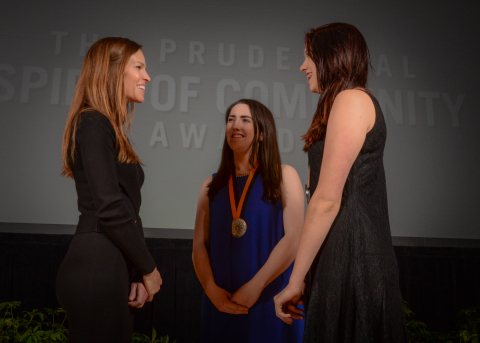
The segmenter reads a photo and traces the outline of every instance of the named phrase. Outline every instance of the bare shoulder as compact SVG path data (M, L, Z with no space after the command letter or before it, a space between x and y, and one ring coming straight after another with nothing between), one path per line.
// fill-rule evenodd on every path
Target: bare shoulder
M338 94L334 101L331 112L331 117L333 118L337 117L339 120L346 119L350 120L354 118L363 122L366 124L368 130L372 127L375 121L375 107L369 95L363 91L356 89L343 90Z
M208 194L208 186L211 182L212 180L212 176L210 176L203 182L200 191L199 198L205 197L206 198L208 197L207 192Z
M212 180L213 179L211 175L210 177L209 177L203 182L202 187L205 186L205 187L208 186L209 182L210 184Z
M303 208L303 190L301 181L299 176L295 168L289 165L282 164L282 178L281 189L282 203L285 210L285 206L292 206L294 203Z
M281 165L282 169L282 173L283 177L299 176L295 168L291 166L286 164L283 164Z
M347 106L351 105L358 106L365 106L370 108L374 108L373 103L369 95L365 92L361 90L357 89L349 89L343 91L339 93L335 99L334 103L341 104Z
M289 165L283 164L282 165L282 187L288 187L292 185L292 183L294 184L298 183L300 179L298 174L295 168Z

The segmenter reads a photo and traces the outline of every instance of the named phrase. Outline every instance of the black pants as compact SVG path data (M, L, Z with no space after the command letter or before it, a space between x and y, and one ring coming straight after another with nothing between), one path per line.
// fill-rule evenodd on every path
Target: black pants
M95 232L75 234L66 256L61 265L57 276L56 289L59 303L66 310L69 329L69 342L74 343L106 343L110 342L121 343L131 342L133 327L133 309L128 306L128 298L132 273L132 265L110 239L107 233Z

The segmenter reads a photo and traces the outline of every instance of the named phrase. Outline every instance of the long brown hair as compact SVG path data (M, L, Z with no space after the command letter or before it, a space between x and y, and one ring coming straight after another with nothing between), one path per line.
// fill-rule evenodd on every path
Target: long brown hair
M371 67L369 50L363 36L357 28L352 25L344 23L331 23L311 30L305 34L304 40L306 53L313 61L317 70L317 82L321 95L311 125L306 134L302 137L305 142L304 152L316 141L320 139L326 128L330 112L336 97L341 91L358 87L365 88L367 82L369 65Z
M280 188L282 177L281 160L277 140L275 122L272 114L268 108L258 101L250 99L241 99L230 105L225 114L225 122L227 122L231 111L236 104L244 104L248 106L251 113L254 127L254 136L252 150L249 160L250 165L253 167L256 159L259 165L259 169L262 179L264 190L262 199L267 200L274 204L278 203L281 195ZM225 138L222 153L222 157L220 165L216 175L208 186L208 196L211 201L219 190L228 184L229 179L235 169L233 151L228 144L226 135ZM257 139L262 134L262 141Z
M124 71L131 56L141 49L141 45L126 38L116 37L108 37L96 41L90 48L84 60L68 115L63 138L62 151L62 158L63 162L62 175L73 177L71 165L74 161L76 132L82 113L90 111L98 111L107 117L115 130L116 146L119 150L118 161L126 163L141 163L127 137L134 113L134 103L128 104L124 88ZM125 124L125 130L122 129Z

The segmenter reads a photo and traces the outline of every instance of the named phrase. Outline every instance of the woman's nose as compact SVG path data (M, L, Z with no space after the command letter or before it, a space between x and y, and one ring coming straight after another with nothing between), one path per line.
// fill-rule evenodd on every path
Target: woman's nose
M150 82L151 80L151 79L146 71L145 72L144 78L146 82Z
M300 65L300 70L301 72L305 72L306 67L305 64L305 60L304 63L302 63L301 67Z

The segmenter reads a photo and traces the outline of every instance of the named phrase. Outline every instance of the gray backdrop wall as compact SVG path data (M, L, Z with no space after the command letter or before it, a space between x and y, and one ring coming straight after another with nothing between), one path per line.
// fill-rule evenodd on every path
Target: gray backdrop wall
M479 49L478 44L480 27L476 2L426 1L288 0L257 0L237 1L139 0L27 1L17 0L0 4L0 184L0 223L75 224L77 220L76 197L73 181L61 178L61 140L69 105L84 55L94 41L105 36L125 36L142 44L152 82L148 84L144 103L137 106L131 139L145 166L146 179L141 214L145 227L193 230L197 194L201 184L218 166L224 127L222 113L230 103L242 97L253 97L267 104L276 117L283 163L294 165L305 184L309 171L300 136L307 131L318 98L309 92L304 74L298 70L303 60L303 33L309 28L336 21L352 23L360 29L369 44L374 72L370 74L369 87L380 101L388 126L388 138L385 156L391 224L393 236L480 239L477 195L480 190L480 161L477 150L480 145Z

